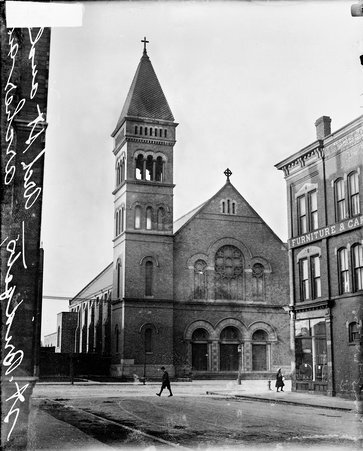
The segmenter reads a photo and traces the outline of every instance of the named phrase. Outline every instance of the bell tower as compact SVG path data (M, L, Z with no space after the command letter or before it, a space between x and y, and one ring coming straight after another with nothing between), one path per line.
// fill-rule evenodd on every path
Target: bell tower
M143 39L144 49L124 105L115 129L111 135L114 139L115 171L114 208L114 240L112 322L112 374L120 376L142 375L144 367L150 377L161 364L173 373L173 190L173 150L175 142L175 133L177 125L147 53L146 45L148 41Z

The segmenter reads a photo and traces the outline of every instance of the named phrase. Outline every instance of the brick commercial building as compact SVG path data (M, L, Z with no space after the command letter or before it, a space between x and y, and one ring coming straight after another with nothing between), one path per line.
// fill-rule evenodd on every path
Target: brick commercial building
M123 377L141 376L156 377L162 364L172 376L217 377L236 377L240 370L242 378L270 377L279 366L290 372L289 341L289 318L282 306L288 305L288 260L286 247L234 187L230 181L231 171L225 170L226 182L213 197L178 220L173 222L173 156L177 126L145 48L114 132L115 173L113 262L70 301L70 310L78 319L74 346L77 352L92 352L112 355L111 375Z
M363 279L363 221L362 208L363 144L363 115L332 134L329 117L324 116L316 121L317 140L310 145L277 164L277 168L283 170L287 184L289 229L290 303L291 328L294 376L293 385L294 390L321 391L329 395L358 396L363 382L362 357Z

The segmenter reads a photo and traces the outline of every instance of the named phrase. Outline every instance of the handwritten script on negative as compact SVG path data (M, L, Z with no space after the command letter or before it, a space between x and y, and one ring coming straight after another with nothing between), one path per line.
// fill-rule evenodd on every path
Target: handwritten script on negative
M7 38L9 67L4 93L6 124L5 136L6 150L4 158L3 186L14 193L14 204L18 209L12 219L13 225L7 228L0 245L3 255L7 255L2 267L6 268L4 282L0 296L4 308L3 323L5 323L5 341L3 345L3 373L6 379L14 387L1 407L6 409L3 421L9 425L7 440L9 440L17 423L29 384L24 376L34 376L27 368L22 368L28 349L22 349L16 339L17 330L14 326L17 316L26 306L29 296L25 298L20 288L21 282L17 274L20 268L22 273L28 271L27 254L29 247L26 240L26 232L31 229L28 223L35 215L32 209L41 208L37 203L41 200L42 180L38 175L37 166L43 164L44 149L39 137L45 132L45 115L42 111L37 99L39 86L37 60L37 45L42 37L44 28L36 29L29 28L24 30L23 42L21 44L14 29L9 29ZM9 213L14 215L14 207L10 204ZM40 228L31 233L40 235ZM34 327L32 323L23 327ZM21 127L24 133L17 133ZM35 296L35 293L30 293L30 298ZM27 84L21 80L30 80ZM21 70L23 77L18 77Z

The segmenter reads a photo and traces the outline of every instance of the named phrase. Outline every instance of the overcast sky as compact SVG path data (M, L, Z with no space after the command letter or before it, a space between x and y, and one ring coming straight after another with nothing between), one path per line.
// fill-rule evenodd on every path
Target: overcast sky
M314 121L323 114L331 117L333 132L363 113L362 67L358 58L363 51L363 18L351 18L350 7L354 1L326 1L174 2L84 2L83 26L79 28L52 28L48 106L42 232L42 239L45 252L44 296L72 297L112 261L114 164L112 132L116 124L142 53L144 35L149 40L148 53L178 126L174 157L174 220L212 196L225 182L224 170L228 167L232 170L231 182L281 239L287 241L286 189L283 173L274 168L275 164L316 140ZM67 310L67 301L44 300L42 336L56 331L56 313Z

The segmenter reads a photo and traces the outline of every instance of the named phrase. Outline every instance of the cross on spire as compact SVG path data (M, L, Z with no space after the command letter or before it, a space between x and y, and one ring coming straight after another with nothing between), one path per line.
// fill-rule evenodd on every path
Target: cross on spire
M228 168L224 171L224 174L227 178L227 182L231 181L230 180L230 176L232 175L232 171Z
M147 52L146 48L146 44L150 42L147 40L146 41L146 37L145 36L143 40L140 41L144 43L144 48L143 53L146 54Z

